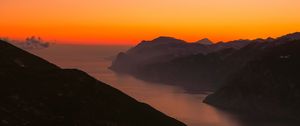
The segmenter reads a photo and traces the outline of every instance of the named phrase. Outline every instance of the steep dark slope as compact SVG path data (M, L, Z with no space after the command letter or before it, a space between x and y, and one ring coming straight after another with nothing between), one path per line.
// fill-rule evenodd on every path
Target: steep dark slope
M300 65L300 41L293 39L286 39L284 44L281 37L277 42L266 48L264 52L254 60L250 62L238 72L231 77L227 82L226 85L213 94L206 98L205 102L223 108L236 110L242 112L257 114L264 116L268 116L287 117L293 119L300 120ZM276 44L281 43L281 46Z
M156 126L184 126L184 124L159 112L148 105L139 102L133 99L119 91L93 78L81 71L73 69L62 69L44 60L15 47L3 41L0 41L0 125L3 126Z

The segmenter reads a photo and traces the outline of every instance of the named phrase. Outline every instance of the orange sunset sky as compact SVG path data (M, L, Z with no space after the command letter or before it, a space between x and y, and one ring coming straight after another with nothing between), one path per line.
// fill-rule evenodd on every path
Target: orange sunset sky
M0 13L1 17L0 24L0 36L15 39L22 39L34 35L39 36L46 40L54 40L58 43L89 44L135 44L142 40L147 40L152 39L158 36L171 36L189 41L195 41L202 38L207 37L214 41L226 41L235 39L246 38L252 39L260 37L264 38L269 36L274 37L293 32L300 31L300 0L0 0Z

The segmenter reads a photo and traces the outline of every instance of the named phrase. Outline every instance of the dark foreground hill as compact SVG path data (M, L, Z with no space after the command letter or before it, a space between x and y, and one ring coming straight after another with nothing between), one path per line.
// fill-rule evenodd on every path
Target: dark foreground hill
M5 42L0 40L0 125L3 126L184 126L184 124L159 112L148 105L141 103L119 91L93 78L81 71L73 69L62 69L44 60L15 47Z
M219 107L252 114L257 114L261 116L273 116L281 118L288 118L296 120L300 120L300 50L300 41L298 40L293 41L293 38L292 40L281 44L269 49L265 50L262 54L246 64L242 69L233 75L229 78L224 87L221 88L213 94L207 97L204 102Z

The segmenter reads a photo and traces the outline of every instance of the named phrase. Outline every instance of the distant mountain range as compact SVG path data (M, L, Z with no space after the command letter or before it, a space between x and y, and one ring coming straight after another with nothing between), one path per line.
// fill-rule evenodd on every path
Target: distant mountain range
M167 116L146 104L139 102L116 89L93 78L80 70L72 69L62 69L46 61L12 45L4 41L0 40L0 125L3 126L185 126L185 124Z
M275 117L278 119L285 119L300 120L300 55L300 33L297 32L276 38L272 38L251 40L240 40L223 43L219 43L208 45L180 42L181 46L178 43L168 44L161 46L150 46L157 45L155 40L148 42L146 47L144 43L143 50L139 45L131 49L125 53L121 53L113 63L111 69L115 71L130 74L145 80L178 85L184 87L188 92L194 92L208 90L215 92L207 97L204 102L218 107L243 113L258 115L262 117Z
M188 43L184 41L169 37L160 37L150 41L144 41L129 50L125 53L120 53L109 68L119 73L124 73L133 75L141 79L157 82L182 86L190 91L205 90L214 90L220 87L227 78L242 68L246 64L261 54L265 50L284 43L286 42L300 39L299 33L295 33L287 35L275 39L271 38L251 40L238 40L227 42L222 42L211 44Z

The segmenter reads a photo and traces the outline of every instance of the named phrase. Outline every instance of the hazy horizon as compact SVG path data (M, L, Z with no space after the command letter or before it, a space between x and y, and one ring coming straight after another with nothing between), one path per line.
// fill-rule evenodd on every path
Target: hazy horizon
M226 0L222 1L216 0L188 0L184 1L178 0L166 0L162 1L158 0L150 1L128 0L121 1L113 0L105 0L101 1L95 0L63 0L53 0L49 1L45 0L2 0L0 3L0 13L4 19L0 21L0 27L5 30L0 36L5 36L15 39L22 39L28 36L35 35L51 41L55 40L60 43L82 43L103 44L107 43L122 44L135 44L142 40L149 40L161 35L174 37L188 41L196 41L201 38L209 38L213 41L228 41L238 39L249 39L273 37L296 31L300 31L300 22L299 9L300 1L296 0L270 0L266 1L254 0Z
M145 39L138 41L134 43L121 43L123 42L117 43L93 43L87 42L75 43L69 43L50 40L44 40L42 41L48 42L52 44L67 45L76 45L89 46L93 45L102 46L134 46L138 44L143 41L150 41L156 38L161 37L171 37L177 39L182 40L188 43L191 43L199 41L197 40L207 39L212 40L209 38L205 38L207 37L197 39L196 41L189 41L179 38L178 38L175 36L169 36L161 35L156 37L155 37L151 39L145 40ZM276 38L281 37L281 36L294 33L300 32L300 31L292 31L294 32L286 33L281 35L275 36L260 37L249 39L251 38L238 38L227 41L222 41L224 40L218 41L212 41L213 43L224 42L228 42L238 40L252 40L259 39ZM25 38L32 37L32 36L36 37L40 37L39 36L35 36L34 35L30 36L24 37L24 39L15 39L7 37L1 36L0 35L0 39L7 39L8 41L17 42L24 42Z

